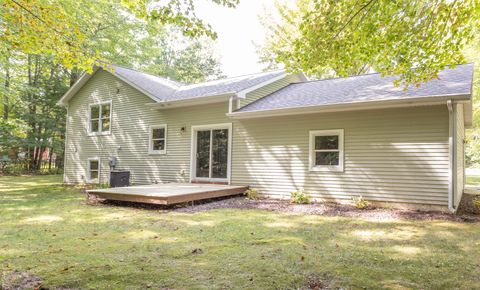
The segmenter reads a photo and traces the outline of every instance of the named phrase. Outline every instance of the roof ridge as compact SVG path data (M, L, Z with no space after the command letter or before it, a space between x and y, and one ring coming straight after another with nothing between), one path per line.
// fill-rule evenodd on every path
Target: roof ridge
M285 70L283 69L278 69L280 70L275 70L260 72L247 74L229 77L216 79L217 80L213 80L201 82L196 83L186 84L186 86L192 86L196 85L205 84L213 82L222 81L231 79L244 77L257 75L270 73L279 72L285 72Z
M343 77L339 77L325 78L312 80L304 81L305 82L291 83L294 84L300 84L313 82L317 82L330 80L343 79L348 79L360 77L376 75L380 75L383 73L377 72L372 72L374 73L369 73L356 75L352 75ZM441 70L442 71L443 71L447 68L449 68L452 66L470 65L474 63L472 62L470 62L468 63L454 64L446 65L446 68ZM398 75L387 75L385 76L394 77L398 77ZM414 69L416 68L411 68Z
M121 65L115 64L112 63L112 66L120 67L121 68L140 73L163 79L164 80L174 83L178 83L177 87L185 86L186 85L191 85L188 83L181 82L177 80L173 80L168 78L150 73L144 71L138 70Z

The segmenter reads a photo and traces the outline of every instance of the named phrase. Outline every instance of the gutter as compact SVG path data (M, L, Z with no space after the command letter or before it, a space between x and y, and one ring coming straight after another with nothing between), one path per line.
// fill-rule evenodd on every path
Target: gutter
M325 105L320 105L292 108L291 107L276 109L272 109L253 111L236 111L226 115L235 119L282 116L317 113L323 113L349 111L373 109L380 109L402 107L409 107L435 105L443 104L447 100L468 100L469 94L454 95L444 96L435 96L400 99L380 100L349 103L337 103Z
M456 168L455 164L456 158L455 154L456 146L455 142L456 130L456 108L453 103L451 99L447 101L447 106L449 114L449 180L448 185L449 183L448 192L448 210L453 213L457 211L454 205L454 195L456 184L455 168Z

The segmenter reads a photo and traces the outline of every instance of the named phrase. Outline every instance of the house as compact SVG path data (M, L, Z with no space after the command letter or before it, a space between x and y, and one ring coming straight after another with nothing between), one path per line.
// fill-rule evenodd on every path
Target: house
M440 72L438 78L418 87L394 87L395 77L383 77L379 74L309 81L302 73L290 74L280 70L194 84L186 84L118 66L108 70L96 67L91 74L84 74L58 102L68 108L64 181L68 183L86 182L105 183L109 180L109 157L116 157L117 167L131 172L131 180L136 184L179 182L205 182L247 185L257 189L265 197L282 198L290 196L290 192L302 188L316 199L350 200L352 196L361 195L369 201L443 208L455 211L462 195L464 183L464 131L472 122L472 86L473 64L464 64Z

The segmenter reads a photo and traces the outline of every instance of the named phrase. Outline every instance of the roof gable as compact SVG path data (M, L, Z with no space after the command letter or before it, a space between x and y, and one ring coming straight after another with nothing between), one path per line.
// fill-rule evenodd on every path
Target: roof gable
M145 73L132 70L115 65L112 65L113 70L103 70L110 73L121 80L125 82L146 95L155 101L159 101L165 95L171 94L182 84L177 82ZM66 105L71 98L93 77L98 70L102 70L102 68L96 66L93 69L92 73L83 73L77 82L73 85L68 90L57 103L59 105Z
M276 71L240 76L195 84L185 85L179 88L175 93L168 97L166 101L171 101L218 95L230 93L235 94L268 81L285 75L285 73L282 69L281 71Z

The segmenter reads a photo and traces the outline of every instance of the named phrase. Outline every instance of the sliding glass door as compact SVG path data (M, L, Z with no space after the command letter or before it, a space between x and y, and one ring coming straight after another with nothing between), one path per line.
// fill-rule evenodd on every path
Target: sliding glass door
M227 181L229 164L229 128L214 128L197 129L193 132L194 136L195 155L194 156L194 179L200 180L223 181Z

